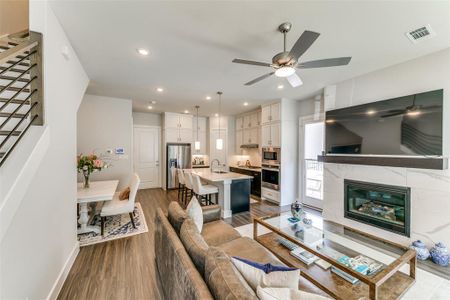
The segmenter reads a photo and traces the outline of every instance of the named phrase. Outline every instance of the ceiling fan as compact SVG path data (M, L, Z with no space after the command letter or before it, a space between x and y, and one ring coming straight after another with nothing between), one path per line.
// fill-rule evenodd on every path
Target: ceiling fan
M283 51L275 55L272 59L272 63L268 63L239 59L235 59L231 62L266 67L271 67L273 71L248 82L244 84L249 86L273 75L286 78L292 87L300 86L302 82L299 76L295 73L297 69L317 68L347 65L350 61L352 57L343 57L326 59L303 62L299 62L299 58L305 53L319 36L321 34L310 31L304 31L290 51L286 51L286 37L292 26L290 22L285 22L278 27L278 29L284 36L284 44Z
M381 116L381 118L387 118L399 115L401 115L416 116L421 114L422 112L431 110L437 108L441 107L437 105L426 106L418 105L416 103L416 93L413 97L413 99L412 104L408 106L404 109L396 109L387 111L387 114Z

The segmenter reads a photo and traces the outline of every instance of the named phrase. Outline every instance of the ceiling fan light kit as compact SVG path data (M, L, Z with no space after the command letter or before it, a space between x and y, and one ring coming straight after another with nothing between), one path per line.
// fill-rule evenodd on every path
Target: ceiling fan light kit
M283 35L283 51L275 55L272 59L272 64L268 63L247 60L239 59L235 59L231 62L256 66L269 67L273 69L273 71L246 83L247 86L252 85L260 81L273 75L282 78L286 78L292 87L297 87L303 84L302 80L300 78L296 73L296 69L318 68L327 67L347 65L350 61L352 57L342 57L329 59L325 59L299 63L299 59L311 46L319 36L319 33L311 31L304 31L290 51L286 51L286 40L287 34L292 27L292 23L286 22L279 25L278 29Z

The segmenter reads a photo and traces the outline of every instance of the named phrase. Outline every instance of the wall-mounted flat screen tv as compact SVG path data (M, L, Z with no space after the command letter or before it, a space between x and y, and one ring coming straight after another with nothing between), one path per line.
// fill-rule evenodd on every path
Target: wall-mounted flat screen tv
M442 156L443 132L443 89L395 98L326 112L326 154L361 155L435 156Z

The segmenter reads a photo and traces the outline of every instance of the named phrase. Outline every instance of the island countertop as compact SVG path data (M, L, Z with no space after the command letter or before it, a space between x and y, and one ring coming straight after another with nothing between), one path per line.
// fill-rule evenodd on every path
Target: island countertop
M232 172L220 173L211 172L211 170L209 169L194 169L193 168L192 173L197 175L201 178L208 181L213 182L229 181L247 179L251 179L254 177L246 175Z

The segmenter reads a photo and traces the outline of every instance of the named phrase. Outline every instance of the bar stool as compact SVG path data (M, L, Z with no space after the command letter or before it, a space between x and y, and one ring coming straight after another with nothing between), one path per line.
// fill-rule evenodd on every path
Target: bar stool
M183 169L184 174L185 186L186 191L185 194L185 206L186 208L189 202L190 202L190 198L192 198L193 194L193 183L191 171L188 169L184 170Z
M215 201L217 205L218 203L218 195L219 191L217 187L213 185L203 184L202 183L199 176L195 174L192 174L193 186L194 193L199 196L200 199L205 198L205 202L207 206L208 205L212 204L211 197L212 194L216 195L215 196Z
M184 205L185 199L186 186L185 185L185 177L182 169L178 168L177 171L179 185L178 186L178 202L182 205Z

